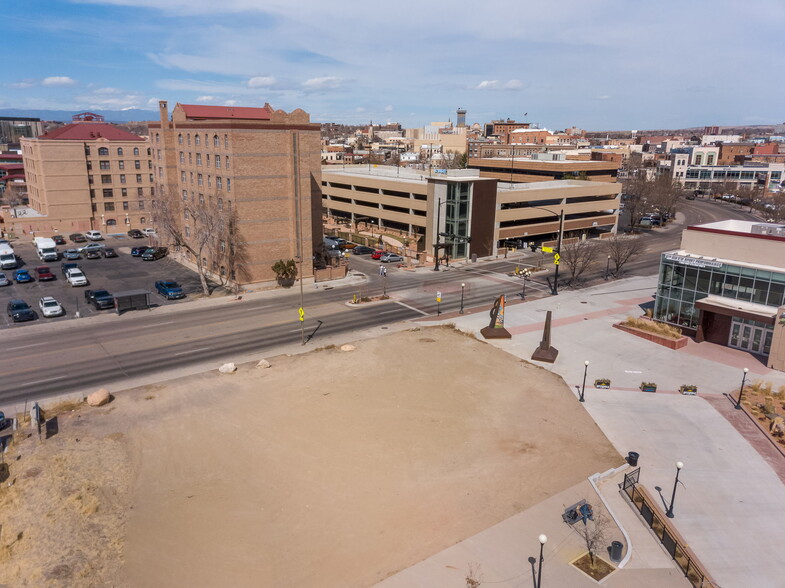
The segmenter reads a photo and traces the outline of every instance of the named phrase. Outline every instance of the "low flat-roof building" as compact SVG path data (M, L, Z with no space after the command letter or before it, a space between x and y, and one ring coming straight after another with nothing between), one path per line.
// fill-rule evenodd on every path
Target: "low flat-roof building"
M529 159L515 157L509 158L469 158L468 167L479 171L480 177L495 178L503 181L516 182L537 182L557 180L580 179L604 182L615 182L619 165L613 162L603 161L591 161L567 160L563 155L556 153L536 154Z
M389 167L347 166L341 170L331 165L322 169L322 204L328 218L347 220L354 228L361 222L380 229L389 228L414 237L420 251L432 253L437 233L446 233L457 237L448 252L451 258L493 255L507 243L551 241L556 238L559 228L559 216L563 210L565 236L594 236L616 230L621 184L571 180L531 183L509 183L482 177L472 169L442 170L438 173L420 172L405 168Z
M681 249L662 253L654 314L654 319L679 326L700 341L708 341L744 350L765 357L768 367L785 371L785 225L735 220L686 227L682 235Z

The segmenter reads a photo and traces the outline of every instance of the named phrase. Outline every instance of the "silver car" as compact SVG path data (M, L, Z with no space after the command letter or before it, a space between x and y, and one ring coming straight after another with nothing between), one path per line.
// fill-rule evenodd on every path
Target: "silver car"
M402 256L392 253L388 253L381 256L380 261L383 263L397 263L405 261Z
M64 309L56 299L50 296L44 296L39 301L39 307L44 317L48 318L60 316L64 314Z
M0 272L0 286L6 286L10 284L9 280L8 279L4 273Z

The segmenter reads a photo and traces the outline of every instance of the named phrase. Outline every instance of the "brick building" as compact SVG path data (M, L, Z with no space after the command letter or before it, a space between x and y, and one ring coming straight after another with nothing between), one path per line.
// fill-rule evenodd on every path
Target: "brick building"
M209 106L176 104L170 118L166 100L159 103L160 120L149 124L155 182L161 198L182 207L182 201L197 202L221 215L233 210L237 224L236 246L244 253L236 272L229 271L217 260L219 256L205 250L204 261L209 269L239 283L270 281L276 279L271 267L277 260L303 258L303 276L313 275L312 255L322 242L321 206L320 125L311 122L308 114L299 109L289 113L272 109L267 103L263 108ZM179 216L186 239L191 235L193 220ZM192 254L183 251L178 254L182 262L193 263L197 261ZM159 236L166 242L167 236L163 233Z

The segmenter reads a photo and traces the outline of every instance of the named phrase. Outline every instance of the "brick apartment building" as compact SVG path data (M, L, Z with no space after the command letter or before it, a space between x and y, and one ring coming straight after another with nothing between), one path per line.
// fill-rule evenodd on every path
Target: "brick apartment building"
M21 138L21 146L29 205L5 208L3 214L5 230L19 234L34 233L48 234L77 232L92 229L97 229L109 233L147 226L150 220L151 180L151 164L145 139L103 121L102 117L88 113L73 116L74 122L34 138Z
M288 113L272 109L267 103L263 108L211 106L176 104L170 118L166 100L159 103L160 120L149 124L155 183L160 197L181 208L183 201L198 202L219 214L234 211L238 231L236 241L243 254L237 270L225 276L239 284L275 280L271 267L277 260L303 258L303 276L313 274L312 253L322 244L320 142L320 124L311 123L308 114L299 109ZM227 271L215 255L205 250L205 265L217 275ZM180 217L186 240L191 234L194 220ZM192 254L183 251L178 254L185 263L197 262Z

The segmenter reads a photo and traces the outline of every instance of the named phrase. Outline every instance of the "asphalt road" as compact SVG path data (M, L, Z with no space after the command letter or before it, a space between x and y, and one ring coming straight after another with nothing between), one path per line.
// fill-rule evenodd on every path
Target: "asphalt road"
M226 304L226 299L171 308L50 324L39 321L30 328L5 331L0 359L0 405L81 390L129 378L209 362L227 361L244 354L266 354L283 345L299 343L302 336L296 310L300 306L299 290L295 288L277 296ZM309 348L319 347L331 336L430 315L460 311L462 289L464 308L487 307L501 293L515 301L524 286L521 279L509 276L517 264L534 263L540 255L519 259L500 259L437 272L427 271L410 272L389 265L386 288L398 302L348 308L344 303L354 295L369 296L381 294L385 285L378 272L379 264L367 256L353 258L350 265L368 276L368 282L361 286L307 288L303 295L306 310L305 333L311 336ZM657 272L660 252L678 247L681 227L672 225L646 234L646 252L625 268L628 275L650 275ZM688 225L729 218L752 219L737 207L701 201L687 201L682 208ZM527 298L550 295L546 277L551 271L536 275L526 283ZM603 279L603 268L586 277L588 282ZM437 303L436 292L440 292L442 301Z

